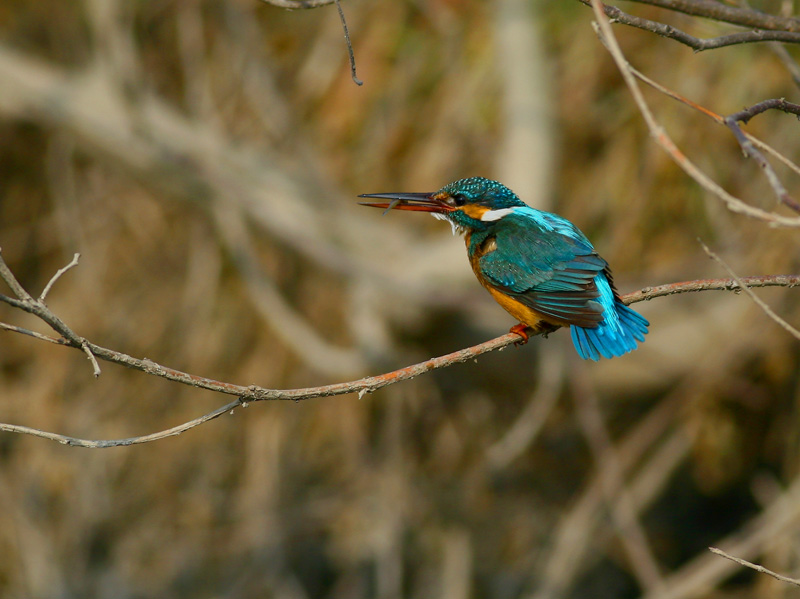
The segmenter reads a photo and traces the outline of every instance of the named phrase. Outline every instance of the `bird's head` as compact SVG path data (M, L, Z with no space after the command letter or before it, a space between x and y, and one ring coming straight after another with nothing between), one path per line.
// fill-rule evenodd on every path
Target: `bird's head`
M455 231L469 231L486 229L517 207L526 206L510 189L496 181L480 177L473 177L455 181L432 193L394 193L364 194L359 197L389 200L380 202L363 202L362 205L381 208L387 211L393 209L411 211L429 212L438 218L443 218L449 221Z

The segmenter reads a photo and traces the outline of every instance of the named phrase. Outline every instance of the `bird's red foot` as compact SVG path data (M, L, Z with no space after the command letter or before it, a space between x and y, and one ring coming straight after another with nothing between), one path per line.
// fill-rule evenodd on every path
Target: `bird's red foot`
M520 340L516 341L514 345L523 345L528 342L529 338L527 331L528 326L524 324L520 323L510 328L509 333L514 333L520 336Z

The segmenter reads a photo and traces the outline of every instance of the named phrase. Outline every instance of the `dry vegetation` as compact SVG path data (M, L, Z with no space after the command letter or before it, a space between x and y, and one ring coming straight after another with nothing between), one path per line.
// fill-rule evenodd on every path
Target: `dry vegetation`
M0 244L5 259L27 289L37 293L76 251L83 259L49 292L49 306L79 334L104 346L219 380L277 388L312 386L377 373L495 337L513 324L474 281L459 241L433 219L359 209L356 193L433 190L462 175L500 178L536 207L555 210L578 223L613 266L622 291L681 280L728 276L696 242L699 236L742 275L799 272L798 229L774 228L731 212L684 174L653 142L618 70L591 28L592 10L578 2L354 0L345 4L363 88L353 85L335 7L289 12L252 0L26 0L5 0L0 9ZM91 597L460 598L791 597L794 588L707 553L712 544L790 575L800 570L800 346L743 294L707 292L639 304L653 330L642 349L623 359L588 365L577 359L563 331L364 396L255 404L177 437L133 448L87 451L11 433L0 434L0 597ZM82 353L0 331L0 420L88 438L126 437L167 428L218 407L220 397L107 364L98 380ZM790 74L769 44L749 44L699 53L644 31L615 27L622 49L637 68L703 106L725 115L768 98L798 96ZM727 190L761 208L780 212L768 183L725 127L651 89L644 94L662 124L688 156ZM800 157L799 127L792 116L767 112L746 127L790 158ZM636 13L709 38L731 28L635 4ZM800 323L797 289L757 291L788 322ZM48 332L43 325L0 302L0 321ZM799 188L789 169L777 169L790 192ZM788 3L764 2L762 8L777 12Z

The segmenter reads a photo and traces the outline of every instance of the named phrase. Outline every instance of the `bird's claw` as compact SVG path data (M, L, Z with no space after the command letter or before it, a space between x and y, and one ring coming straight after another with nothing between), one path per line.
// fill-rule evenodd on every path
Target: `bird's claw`
M520 346L525 344L529 341L529 336L527 332L527 326L521 323L511 327L509 332L516 334L521 338L513 343L515 345Z

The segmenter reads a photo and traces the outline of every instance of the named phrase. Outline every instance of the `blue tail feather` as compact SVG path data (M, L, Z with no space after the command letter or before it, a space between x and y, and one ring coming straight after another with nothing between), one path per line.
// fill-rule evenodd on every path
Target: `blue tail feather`
M604 319L596 328L586 328L571 326L571 333L574 345L581 358L596 361L601 357L610 358L623 355L637 348L637 342L643 342L648 330L649 322L639 314L619 301L614 295L604 275L599 275L596 281L601 295L598 299L604 310Z

